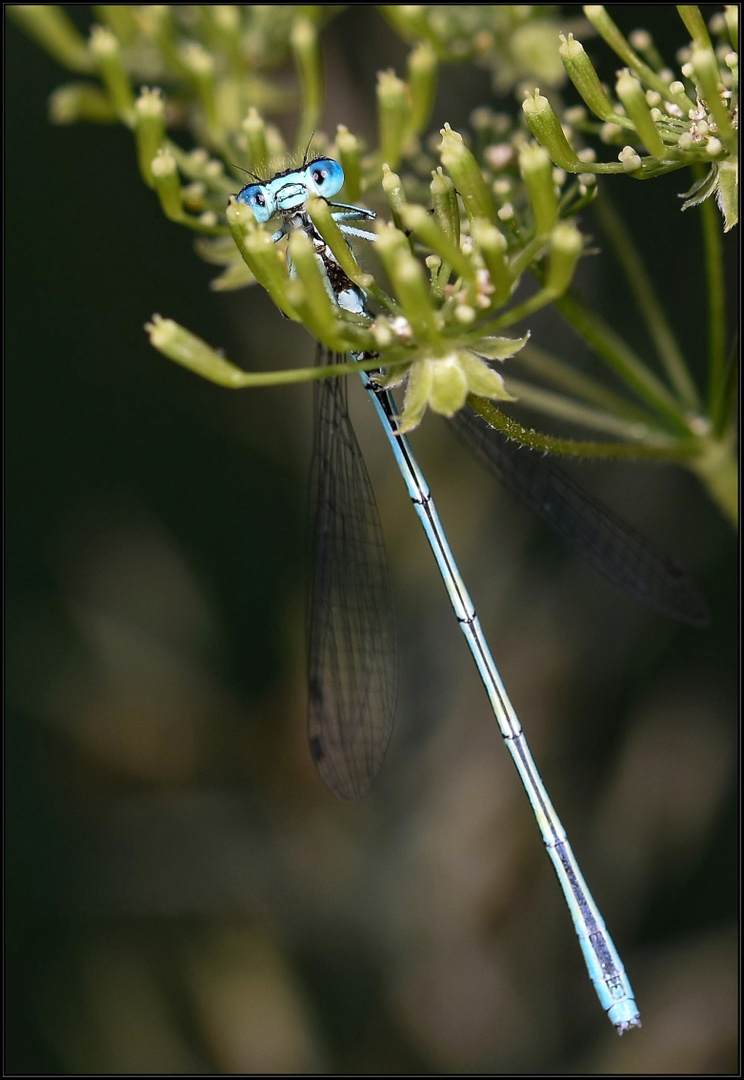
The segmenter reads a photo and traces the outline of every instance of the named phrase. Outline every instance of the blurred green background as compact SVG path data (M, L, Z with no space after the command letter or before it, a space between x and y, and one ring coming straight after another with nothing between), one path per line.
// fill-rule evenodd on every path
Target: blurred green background
M615 593L497 490L439 421L413 437L494 653L582 867L629 971L645 1028L619 1041L596 1003L552 870L399 478L367 402L351 387L358 429L378 495L395 582L401 669L394 739L373 795L356 807L336 802L314 774L306 747L304 681L305 528L312 396L306 388L231 394L174 367L150 348L142 327L154 310L180 321L248 369L310 364L314 345L255 289L224 297L207 290L213 271L193 256L191 236L163 219L155 198L138 180L132 138L120 128L51 127L45 102L65 74L10 24L6 26L6 630L7 652L6 809L7 1073L734 1073L737 1059L737 560L732 531L691 478L672 468L624 465L584 468L581 479L694 572L711 602L712 624L705 632L674 626ZM704 358L705 313L697 212L678 213L687 177L675 175L648 185L618 179L610 189L645 253L688 356ZM372 135L375 70L402 63L404 51L371 6L349 8L325 33L330 132L338 121ZM644 354L651 348L608 259L590 260L578 287ZM444 71L433 124L465 127L472 107L492 100L487 73L452 67ZM681 25L665 5L614 6L623 30L650 23L669 58L685 38ZM556 319L533 321L534 340L561 356L574 355L577 343ZM613 70L608 52L595 43L592 52Z

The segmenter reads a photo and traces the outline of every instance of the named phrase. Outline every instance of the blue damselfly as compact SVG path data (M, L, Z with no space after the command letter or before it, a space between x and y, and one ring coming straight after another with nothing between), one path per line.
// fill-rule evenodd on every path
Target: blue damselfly
M316 422L312 478L314 502L312 591L309 620L309 741L313 759L324 782L342 799L356 800L366 794L382 763L391 732L395 690L395 648L388 575L381 529L371 485L348 413L344 378L316 382ZM603 1006L619 1033L640 1025L639 1014L621 962L587 886L536 767L449 546L426 481L405 435L399 434L393 398L372 373L359 372L378 415L438 565L455 614L473 656L504 739L518 771L567 902L590 976ZM467 408L454 418L454 428L475 453L513 492L534 508L611 579L656 610L696 625L706 621L705 605L685 573L555 467L510 444ZM363 291L348 278L304 207L310 194L329 200L341 190L344 178L341 166L330 158L321 158L242 188L236 200L251 207L259 224L276 219L275 242L297 228L310 238L331 299L348 313L367 315L367 299ZM354 224L376 216L367 209L330 202L333 217L344 234L374 240L375 236ZM319 346L319 363L333 363L333 356ZM357 361L371 358L364 354L352 354Z

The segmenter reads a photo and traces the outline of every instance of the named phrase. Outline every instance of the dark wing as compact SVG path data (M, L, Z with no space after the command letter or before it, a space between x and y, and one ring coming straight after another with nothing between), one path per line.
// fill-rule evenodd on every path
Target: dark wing
M389 576L379 517L369 476L347 411L347 378L332 378L315 383L315 436L311 491L313 523L308 668L309 690L308 731L311 754L324 783L341 799L357 800L366 794L379 770L391 735L396 683L396 651ZM319 347L319 363L342 360Z
M578 485L549 459L506 438L469 409L461 409L451 421L457 433L466 444L514 496L538 514L569 544L609 580L652 609L670 618L694 626L706 626L710 620L707 604L691 576L632 527Z

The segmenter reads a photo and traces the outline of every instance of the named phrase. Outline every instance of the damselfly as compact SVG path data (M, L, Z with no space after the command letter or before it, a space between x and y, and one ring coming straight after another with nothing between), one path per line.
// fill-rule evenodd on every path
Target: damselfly
M367 792L381 765L391 732L395 690L395 649L388 574L380 523L369 477L349 417L344 378L316 382L316 419L312 479L315 502L313 575L309 623L309 740L312 757L324 782L342 799L356 800ZM640 1025L639 1014L621 962L587 886L536 767L449 546L427 484L405 436L398 433L393 399L372 375L360 371L436 559L455 614L472 653L504 739L518 771L567 902L590 976L603 1006L619 1033ZM458 433L509 488L550 521L605 574L657 610L695 624L705 621L705 608L689 578L670 560L654 551L644 539L555 468L547 468L526 451L516 450L470 411L463 410L454 420ZM237 200L250 206L260 224L276 218L275 242L296 228L310 236L331 300L347 311L367 315L366 295L347 276L304 208L310 194L331 200L345 182L342 167L332 159L321 158L240 189ZM375 240L374 235L351 224L375 218L370 210L331 202L333 216L344 234ZM319 362L334 362L325 349L319 346ZM365 354L352 354L356 360L369 359Z

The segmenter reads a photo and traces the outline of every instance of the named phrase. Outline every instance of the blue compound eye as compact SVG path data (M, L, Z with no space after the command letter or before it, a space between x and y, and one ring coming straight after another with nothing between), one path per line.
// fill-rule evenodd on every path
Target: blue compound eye
M339 192L344 182L344 173L340 164L332 159L318 159L307 166L306 174L308 179L314 187L318 195L325 197L331 197Z
M267 200L264 185L260 184L248 185L241 189L236 198L238 202L243 203L251 207L258 222L265 223L271 216L272 212L267 204Z

